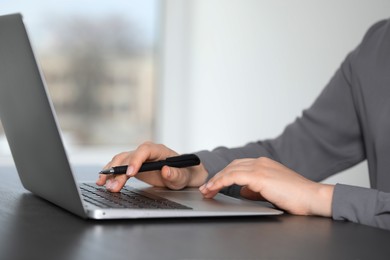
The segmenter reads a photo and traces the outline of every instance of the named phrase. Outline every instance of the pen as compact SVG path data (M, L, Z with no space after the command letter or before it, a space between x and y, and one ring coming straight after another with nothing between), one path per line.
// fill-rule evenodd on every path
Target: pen
M152 171L157 170L161 170L162 167L166 165L171 167L180 168L195 166L200 164L200 160L199 157L194 154L186 154L178 156L170 157L169 157L164 160L157 161L151 162L147 162L143 163L138 172ZM118 166L112 167L108 169L100 171L100 174L125 174L127 170L128 166L126 165L122 165L124 166Z

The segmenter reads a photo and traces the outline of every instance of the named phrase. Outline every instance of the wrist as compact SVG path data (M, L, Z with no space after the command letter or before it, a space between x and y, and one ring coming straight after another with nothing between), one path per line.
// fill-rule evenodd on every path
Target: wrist
M187 186L190 187L199 187L205 183L207 179L208 175L208 173L203 164L200 164L200 165L188 168L189 176L189 181Z
M311 212L310 210L311 215L315 215L319 216L330 217L332 216L332 202L334 189L334 185L323 184L317 183L316 193L314 197L316 199L312 199L311 204Z

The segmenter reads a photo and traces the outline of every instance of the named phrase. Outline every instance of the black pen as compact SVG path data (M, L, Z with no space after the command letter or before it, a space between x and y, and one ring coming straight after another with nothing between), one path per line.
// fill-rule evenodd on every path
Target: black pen
M161 170L162 167L166 165L167 166L178 168L182 168L186 167L195 166L200 164L200 160L199 157L194 154L186 154L178 156L170 157L169 157L164 160L157 161L151 162L144 162L138 172L152 171L157 170ZM126 165L122 165L124 166L117 166L104 170L100 171L100 174L125 174L127 170L128 166Z

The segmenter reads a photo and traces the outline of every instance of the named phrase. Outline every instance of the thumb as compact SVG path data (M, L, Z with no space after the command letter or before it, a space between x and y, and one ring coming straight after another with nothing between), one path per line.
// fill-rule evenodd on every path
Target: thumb
M243 186L240 191L240 195L245 198L251 200L265 200L263 196L261 196L259 192L255 192L251 190L246 186Z
M183 168L183 169L176 168L174 167L164 166L161 170L162 180L163 182L168 188L176 190L185 188L187 185L189 181L189 174L188 170Z

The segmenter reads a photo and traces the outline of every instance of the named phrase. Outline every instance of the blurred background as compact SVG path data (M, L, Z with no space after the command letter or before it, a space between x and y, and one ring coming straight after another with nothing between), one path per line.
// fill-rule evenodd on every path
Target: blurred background
M230 147L239 146L251 141L275 137L306 108L310 106L349 52L360 42L367 29L376 21L390 17L390 2L386 0L358 1L348 0L294 0L290 1L238 0L142 0L113 1L93 0L53 2L46 0L26 1L0 1L0 13L22 12L52 97L71 161L80 164L105 164L115 153L132 149L145 140L161 142L181 153L213 148L222 145ZM363 163L329 179L328 183L340 182L368 187L367 166ZM12 163L5 139L0 128L0 163Z
M72 0L57 2L46 0L29 1L24 0L0 1L0 9L3 14L17 12L22 13L37 59L41 66L53 104L56 110L66 146L71 158L79 163L106 163L118 150L129 149L144 141L153 139L155 132L155 125L156 58L158 27L161 22L161 7L157 0L108 1L102 0L95 1L89 0ZM9 150L2 130L0 130L1 152L6 155Z

